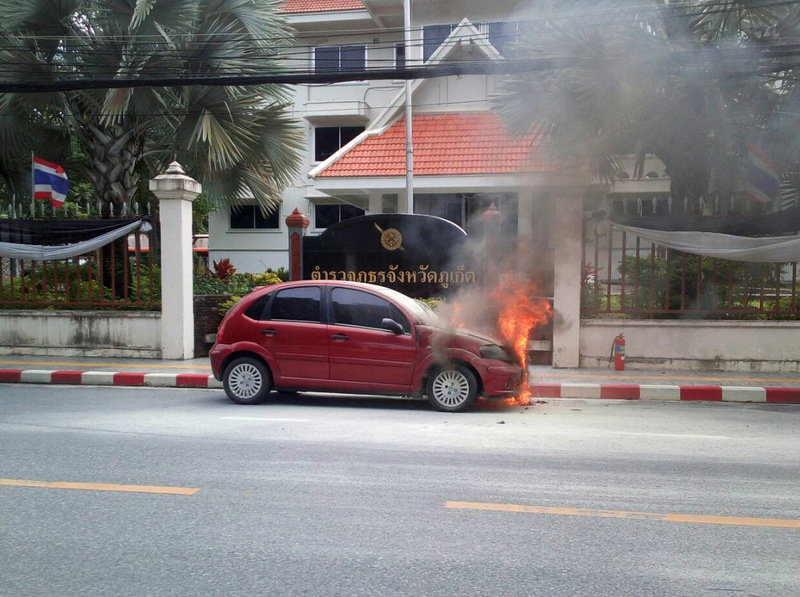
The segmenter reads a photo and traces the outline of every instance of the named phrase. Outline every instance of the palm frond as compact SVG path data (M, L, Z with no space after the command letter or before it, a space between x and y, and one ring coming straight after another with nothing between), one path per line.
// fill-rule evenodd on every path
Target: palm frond
M13 156L28 156L30 147L55 130L72 137L82 147L96 193L101 200L120 204L137 193L138 169L155 161L178 158L221 201L239 201L252 196L268 208L279 201L281 189L295 180L302 143L302 132L283 109L292 96L287 87L265 85L251 88L198 87L170 89L154 87L107 90L88 90L0 99L10 110L6 120L0 119L0 172L14 171ZM51 80L63 77L127 77L169 72L179 76L201 73L253 73L279 69L278 50L291 42L292 32L277 0L27 0L0 0L0 64L7 79Z

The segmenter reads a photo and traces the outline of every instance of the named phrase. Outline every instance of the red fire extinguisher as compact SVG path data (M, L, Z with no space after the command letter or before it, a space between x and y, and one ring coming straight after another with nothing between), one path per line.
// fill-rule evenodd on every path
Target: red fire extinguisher
M614 361L614 369L617 371L625 371L625 342L624 333L621 333L617 336L616 336L612 345L612 351L611 355Z

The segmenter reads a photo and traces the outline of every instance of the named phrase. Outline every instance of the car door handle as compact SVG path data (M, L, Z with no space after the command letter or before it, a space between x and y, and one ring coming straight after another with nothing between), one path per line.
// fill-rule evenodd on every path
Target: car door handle
M262 334L270 336L278 335L278 331L273 329L262 329L261 332Z
M348 336L344 334L333 334L330 338L337 340L349 340L349 336Z

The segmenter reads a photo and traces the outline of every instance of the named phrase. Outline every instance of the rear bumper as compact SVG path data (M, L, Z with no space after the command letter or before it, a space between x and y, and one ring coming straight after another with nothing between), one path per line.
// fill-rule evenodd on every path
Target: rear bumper
M524 370L519 366L498 361L493 361L491 365L484 366L482 371L480 371L483 383L484 396L488 398L498 398L515 396L518 392L524 380Z
M232 347L230 345L217 343L212 346L209 352L209 357L213 375L216 380L221 381L223 372L222 367L223 364L232 351Z

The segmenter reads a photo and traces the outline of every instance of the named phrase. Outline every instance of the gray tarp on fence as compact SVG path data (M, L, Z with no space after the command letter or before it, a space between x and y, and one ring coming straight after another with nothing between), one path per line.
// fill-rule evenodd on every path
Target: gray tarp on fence
M727 260L763 263L800 261L800 235L773 237L744 237L717 233L688 231L665 231L625 226L611 222L615 227L658 245L686 253Z
M135 231L141 226L141 232L148 232L153 228L148 221L141 219L85 241L62 245L36 245L7 242L0 242L0 257L41 261L64 259L79 256L91 252Z

